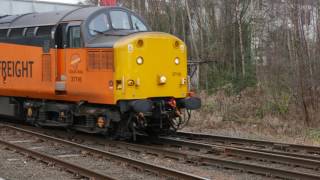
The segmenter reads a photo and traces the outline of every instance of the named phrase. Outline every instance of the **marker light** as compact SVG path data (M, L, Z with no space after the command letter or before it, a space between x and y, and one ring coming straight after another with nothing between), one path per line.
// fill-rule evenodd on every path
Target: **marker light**
M138 39L136 46L139 48L143 47L144 43L144 42L141 38L139 41Z
M142 65L144 63L144 59L142 57L138 57L136 60L136 61L138 65Z
M134 86L135 84L134 80L128 80L128 86Z
M180 63L180 59L179 58L175 58L174 63L177 65L181 64Z
M181 81L181 85L186 85L187 83L187 79L186 78L182 78Z
M165 84L167 80L167 78L163 75L162 74L159 78L159 84Z
M180 42L179 41L175 41L174 43L174 47L177 48L179 48L180 44Z

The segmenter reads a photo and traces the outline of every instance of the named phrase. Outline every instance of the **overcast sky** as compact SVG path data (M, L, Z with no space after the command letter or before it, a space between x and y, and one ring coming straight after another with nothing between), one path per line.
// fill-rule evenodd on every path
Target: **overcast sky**
M65 3L76 4L81 0L39 0L41 1L45 1L54 2Z

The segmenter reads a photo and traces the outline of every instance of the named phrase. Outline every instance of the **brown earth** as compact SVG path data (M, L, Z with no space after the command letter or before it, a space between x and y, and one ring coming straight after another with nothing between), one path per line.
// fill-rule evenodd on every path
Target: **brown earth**
M213 95L208 95L204 93L200 93L200 97L202 98L202 106L201 110L195 112L194 111L188 125L182 130L185 131L223 135L256 139L280 141L289 143L293 143L313 145L320 145L320 129L313 127L307 127L301 114L290 104L290 100L283 100L283 102L277 102L273 100L267 100L263 92L255 89L248 89L239 95L233 96L229 96L225 93L221 91Z

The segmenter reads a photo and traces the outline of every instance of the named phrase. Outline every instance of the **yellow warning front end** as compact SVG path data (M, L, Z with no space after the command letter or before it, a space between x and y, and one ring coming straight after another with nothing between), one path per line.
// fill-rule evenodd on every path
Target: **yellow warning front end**
M188 89L187 80L187 49L184 43L176 37L165 33L145 32L147 33L138 33L123 38L114 45L115 65L115 89L115 102L120 100L143 99L163 97L186 98Z

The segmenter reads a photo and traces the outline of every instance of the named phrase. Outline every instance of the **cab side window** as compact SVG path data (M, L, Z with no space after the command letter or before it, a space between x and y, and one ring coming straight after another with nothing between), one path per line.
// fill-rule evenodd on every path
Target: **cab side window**
M80 26L71 26L70 28L69 26L68 35L68 47L71 48L80 48L82 43L81 40L81 35Z
M53 26L41 26L43 27L39 27L36 33L36 36L40 38L49 38L50 40L51 36L51 33Z
M133 29L136 31L147 31L147 27L146 26L140 19L133 15L131 15L132 25L133 23Z
M37 28L33 27L29 27L29 29L28 27L25 33L25 37L28 38L32 38L34 35L35 29Z
M66 41L67 43L67 36L65 32L66 32L67 26L69 24L65 23L63 23L58 25L55 31L55 44L56 48L65 48L67 44Z
M14 28L16 29L11 29L10 34L10 38L13 39L21 39L23 36L23 32L24 28Z
M0 39L6 39L7 37L7 35L8 29L0 29Z

